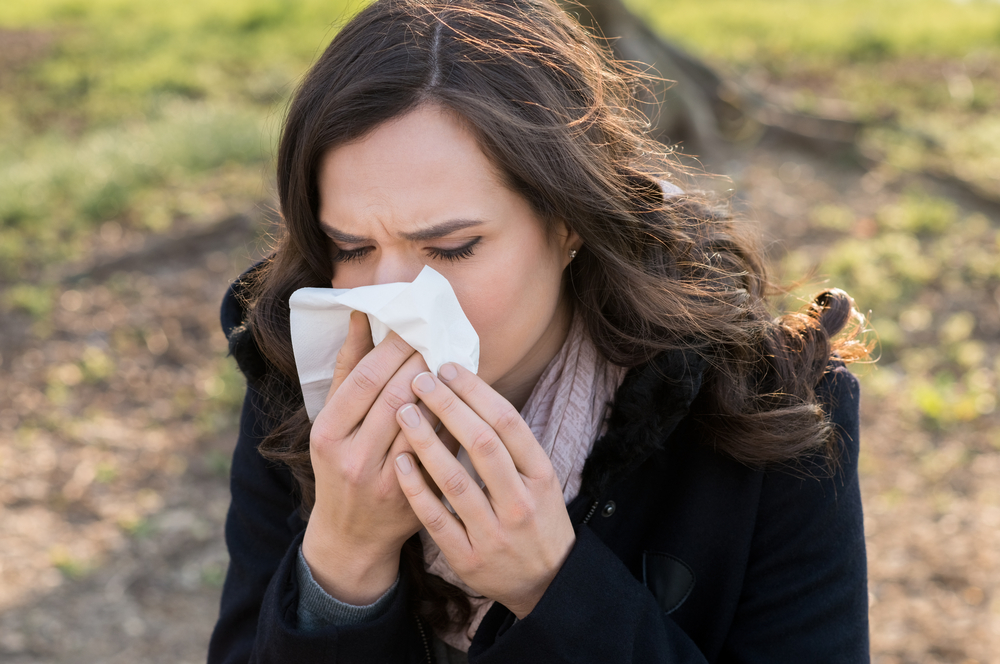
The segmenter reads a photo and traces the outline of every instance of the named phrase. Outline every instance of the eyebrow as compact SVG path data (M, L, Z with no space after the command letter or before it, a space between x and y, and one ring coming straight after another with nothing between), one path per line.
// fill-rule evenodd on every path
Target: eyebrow
M485 222L478 220L456 219L448 221L408 233L400 233L401 238L411 241L423 241L440 238L461 230L480 225ZM333 240L347 244L361 244L372 241L370 239L341 231L321 221L321 227Z

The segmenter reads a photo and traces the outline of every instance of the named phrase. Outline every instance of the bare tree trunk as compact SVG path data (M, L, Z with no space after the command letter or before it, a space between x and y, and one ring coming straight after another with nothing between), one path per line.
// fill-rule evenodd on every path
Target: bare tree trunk
M653 124L652 132L655 137L668 144L677 144L685 153L716 157L722 150L722 140L714 106L720 81L710 69L671 46L657 35L618 0L582 0L582 4L589 10L598 33L610 39L615 54L619 59L650 65L658 76L676 83L665 82L654 84L649 92L656 98L641 98L643 104L656 104L651 108L645 109Z
M733 81L725 80L703 62L657 35L619 0L579 0L592 17L580 16L582 21L592 20L594 27L611 41L616 58L650 65L659 77L672 81L652 85L649 97L639 100L650 105L647 112L651 119L653 136L665 143L675 144L686 154L697 155L705 161L718 163L731 149L734 143L754 142L767 134L798 143L803 147L823 151L852 147L861 123L799 114L782 109Z

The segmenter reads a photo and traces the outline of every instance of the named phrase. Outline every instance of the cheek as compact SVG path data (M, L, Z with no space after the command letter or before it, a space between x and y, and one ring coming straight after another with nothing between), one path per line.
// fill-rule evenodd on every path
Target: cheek
M495 306L491 307L487 310L470 314L470 320L479 334L480 342L480 361L478 374L485 382L492 384L509 372L524 354L525 338L524 321L519 318L516 304L496 302Z
M536 262L533 271L531 261L504 263L501 269L484 270L474 281L463 280L461 284L455 284L458 297L463 309L480 338L480 377L489 384L512 370L531 349L551 323L559 296L560 274L550 267L543 267Z

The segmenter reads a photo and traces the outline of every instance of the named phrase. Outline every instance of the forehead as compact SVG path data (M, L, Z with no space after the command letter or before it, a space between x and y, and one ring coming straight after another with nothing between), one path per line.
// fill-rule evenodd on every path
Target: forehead
M335 148L324 156L319 172L320 214L322 221L336 226L366 224L374 219L391 218L418 224L434 223L444 217L479 215L502 204L506 198L516 195L503 185L497 170L482 151L474 135L456 115L437 106L424 105L398 118L381 125L361 139Z

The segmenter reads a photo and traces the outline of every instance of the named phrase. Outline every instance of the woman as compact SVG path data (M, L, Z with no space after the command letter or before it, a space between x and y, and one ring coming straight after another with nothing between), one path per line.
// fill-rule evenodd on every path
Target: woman
M231 561L209 657L211 662L552 662L859 661L867 658L867 603L864 544L857 478L857 386L842 362L865 351L854 341L831 342L853 310L840 291L825 292L806 312L771 320L764 301L765 277L757 255L733 222L667 183L678 171L642 133L641 118L629 111L631 78L577 24L548 0L379 0L349 22L313 67L292 102L279 149L278 184L285 229L272 256L235 283L222 308L232 351L249 381L232 473L233 500L226 528ZM479 375L447 363L437 375L394 333L374 347L365 316L354 314L325 406L312 424L305 414L290 343L287 299L298 287L353 287L412 280L426 264L447 277L482 343ZM485 484L475 483L453 455L463 445Z

